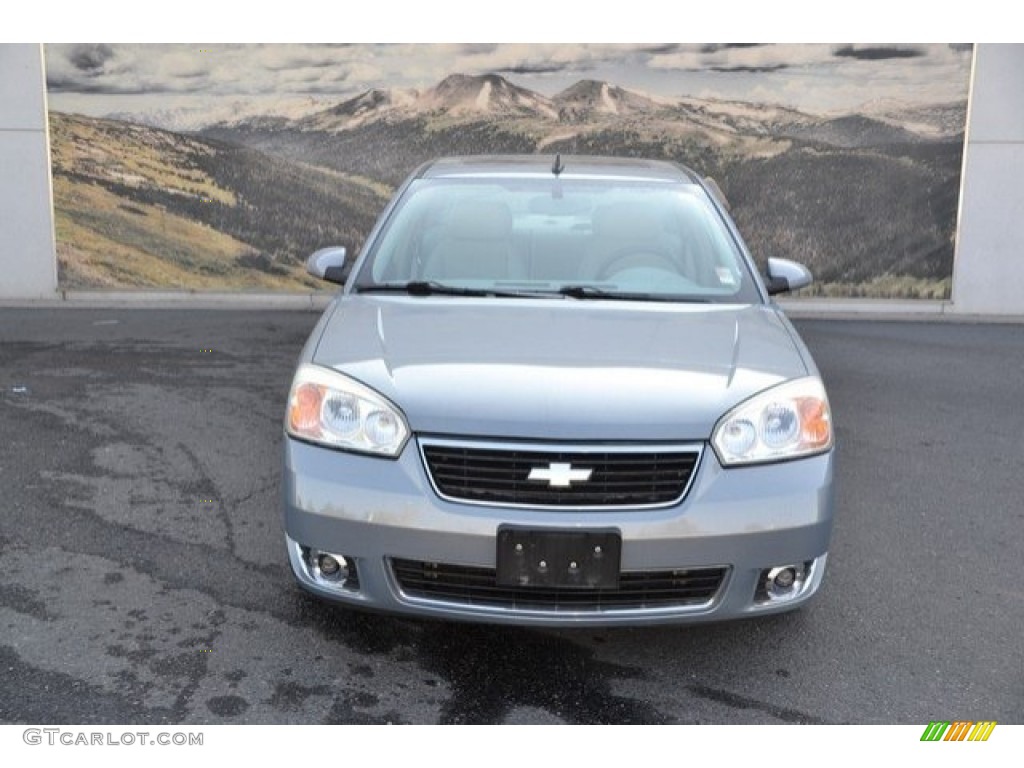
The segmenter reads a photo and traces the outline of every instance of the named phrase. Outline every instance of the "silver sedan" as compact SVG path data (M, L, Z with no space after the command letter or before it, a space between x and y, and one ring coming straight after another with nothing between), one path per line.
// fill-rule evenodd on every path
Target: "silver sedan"
M422 166L401 187L354 260L340 246L317 251L308 262L310 273L343 285L303 348L286 409L283 483L284 526L290 563L300 585L316 595L359 608L447 619L554 626L679 623L758 616L796 608L812 598L823 581L833 519L833 429L827 396L811 356L770 295L809 284L809 272L794 262L770 258L766 276L759 275L716 185L675 164L628 159L529 156L445 159Z

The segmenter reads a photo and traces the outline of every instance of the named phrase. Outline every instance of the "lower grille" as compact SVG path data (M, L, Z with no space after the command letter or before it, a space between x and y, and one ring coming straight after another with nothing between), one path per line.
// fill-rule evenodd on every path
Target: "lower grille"
M700 445L584 448L569 446L467 443L425 437L421 442L421 450L432 481L441 497L472 503L536 507L587 508L662 506L677 503L685 496L701 455ZM561 473L560 482L551 476Z
M402 591L407 596L467 605L560 612L596 612L620 609L645 609L696 606L712 601L722 584L727 570L723 567L627 572L621 574L618 589L594 590L548 588L526 588L497 586L495 569L397 559L391 559L392 571Z

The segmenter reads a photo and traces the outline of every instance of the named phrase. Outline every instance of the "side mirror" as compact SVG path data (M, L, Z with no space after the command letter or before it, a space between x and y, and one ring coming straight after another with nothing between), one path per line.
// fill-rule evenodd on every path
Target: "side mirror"
M307 272L311 275L326 281L343 285L347 279L352 266L347 257L346 247L335 246L317 250L306 261Z
M765 284L769 295L774 295L803 288L813 283L813 277L810 271L801 264L787 259L775 258L768 258L767 278Z

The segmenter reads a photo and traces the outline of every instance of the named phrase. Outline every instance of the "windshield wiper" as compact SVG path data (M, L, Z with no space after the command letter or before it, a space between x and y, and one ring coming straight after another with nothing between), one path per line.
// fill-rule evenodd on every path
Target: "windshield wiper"
M375 292L387 292L406 293L412 296L447 295L453 296L517 298L551 297L549 292L537 292L502 290L489 288L473 288L449 285L436 281L415 281L388 283L356 286L355 290L360 293Z
M539 291L522 291L493 288L475 288L450 285L436 281L420 281L394 282L356 286L355 291L359 293L381 292L404 293L413 296L441 295L471 297L530 298L555 298L559 296L580 299L594 299L663 302L710 303L710 299L685 295L611 291L597 286L584 284L564 285L556 291L545 290Z
M435 294L467 296L483 296L487 295L486 291L446 285L435 281L410 281L357 286L356 291L360 293L377 292L388 292L405 293L415 296L425 296Z
M591 285L578 284L580 285L563 285L558 291L559 295L577 299L593 299L690 303L711 303L709 298L675 294L662 294L642 292L632 292L612 291Z

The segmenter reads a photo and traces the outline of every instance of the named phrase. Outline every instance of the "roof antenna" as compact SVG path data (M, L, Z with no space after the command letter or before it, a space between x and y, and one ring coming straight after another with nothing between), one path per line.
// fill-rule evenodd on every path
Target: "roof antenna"
M561 157L560 153L557 153L552 168L552 172L556 177L559 176L564 169L564 166L561 161Z

